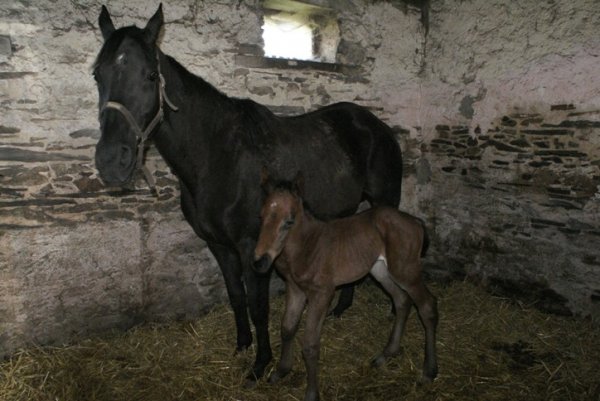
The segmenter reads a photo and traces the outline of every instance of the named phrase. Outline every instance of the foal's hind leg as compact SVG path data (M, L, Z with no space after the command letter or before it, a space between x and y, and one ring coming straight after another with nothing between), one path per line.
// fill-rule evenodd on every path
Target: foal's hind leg
M406 321L410 311L412 303L406 292L399 287L392 279L383 260L379 260L372 268L370 273L392 297L395 310L395 321L387 344L382 353L373 360L372 364L377 367L382 365L389 358L398 354L400 350L400 343L404 330Z
M437 301L425 285L420 276L412 282L406 283L402 283L402 286L414 302L418 312L420 320L424 328L426 340L425 345L425 353L422 382L431 382L437 376L438 368L436 352L436 329L438 320Z

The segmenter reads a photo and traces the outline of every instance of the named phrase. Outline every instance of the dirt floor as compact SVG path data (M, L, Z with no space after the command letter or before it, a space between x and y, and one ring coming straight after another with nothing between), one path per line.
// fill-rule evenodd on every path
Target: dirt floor
M423 357L423 332L415 312L411 314L404 340L404 353L378 369L370 367L370 360L382 350L391 328L390 304L386 296L375 286L367 282L359 286L353 307L340 319L328 318L325 323L321 354L321 394L323 400L491 400L600 401L600 328L585 320L546 315L528 306L492 296L472 284L458 282L447 285L431 285L432 292L438 297L440 315L438 343L440 373L434 384L423 386L417 384ZM255 349L234 357L235 332L232 314L228 306L219 306L203 318L193 322L179 322L168 325L147 324L123 333L113 333L61 347L27 349L0 364L0 400L88 401L247 400L302 400L305 387L304 367L300 353L300 339L296 344L296 359L292 373L275 386L262 381L254 388L244 389L244 377L252 362ZM279 355L279 322L282 311L283 296L272 300L271 329L274 354Z

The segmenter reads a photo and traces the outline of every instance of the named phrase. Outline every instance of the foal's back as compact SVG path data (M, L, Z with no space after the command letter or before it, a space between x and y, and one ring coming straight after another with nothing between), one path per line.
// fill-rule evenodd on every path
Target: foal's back
M317 261L323 275L331 277L336 286L356 281L366 275L378 259L384 258L390 269L401 270L403 265L410 265L419 261L424 238L424 230L420 220L408 214L389 207L376 207L346 218L334 220L319 226L319 246L312 250L311 258Z

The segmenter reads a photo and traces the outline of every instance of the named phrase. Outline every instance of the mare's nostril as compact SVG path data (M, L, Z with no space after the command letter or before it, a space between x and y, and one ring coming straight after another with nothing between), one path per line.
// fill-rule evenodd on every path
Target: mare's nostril
M125 168L130 166L132 159L132 152L130 148L126 146L121 146L121 151L119 163L120 163L120 166Z
M271 264L270 258L269 256L265 254L259 258L254 261L253 266L255 270L256 271L260 273L265 273L269 268Z

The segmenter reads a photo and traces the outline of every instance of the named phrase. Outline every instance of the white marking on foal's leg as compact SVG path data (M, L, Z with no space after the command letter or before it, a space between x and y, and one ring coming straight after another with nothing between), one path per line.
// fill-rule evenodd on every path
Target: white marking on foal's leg
M378 281L380 281L388 276L388 271L387 262L386 258L382 255L380 255L375 262L372 267L370 271L370 274Z
M386 291L392 297L396 316L393 328L387 343L381 354L373 359L372 365L376 367L383 365L387 359L398 354L400 350L400 342L404 329L405 322L410 308L410 302L407 294L395 282L389 272L385 257L380 256L374 264L370 272L375 279L379 282Z

